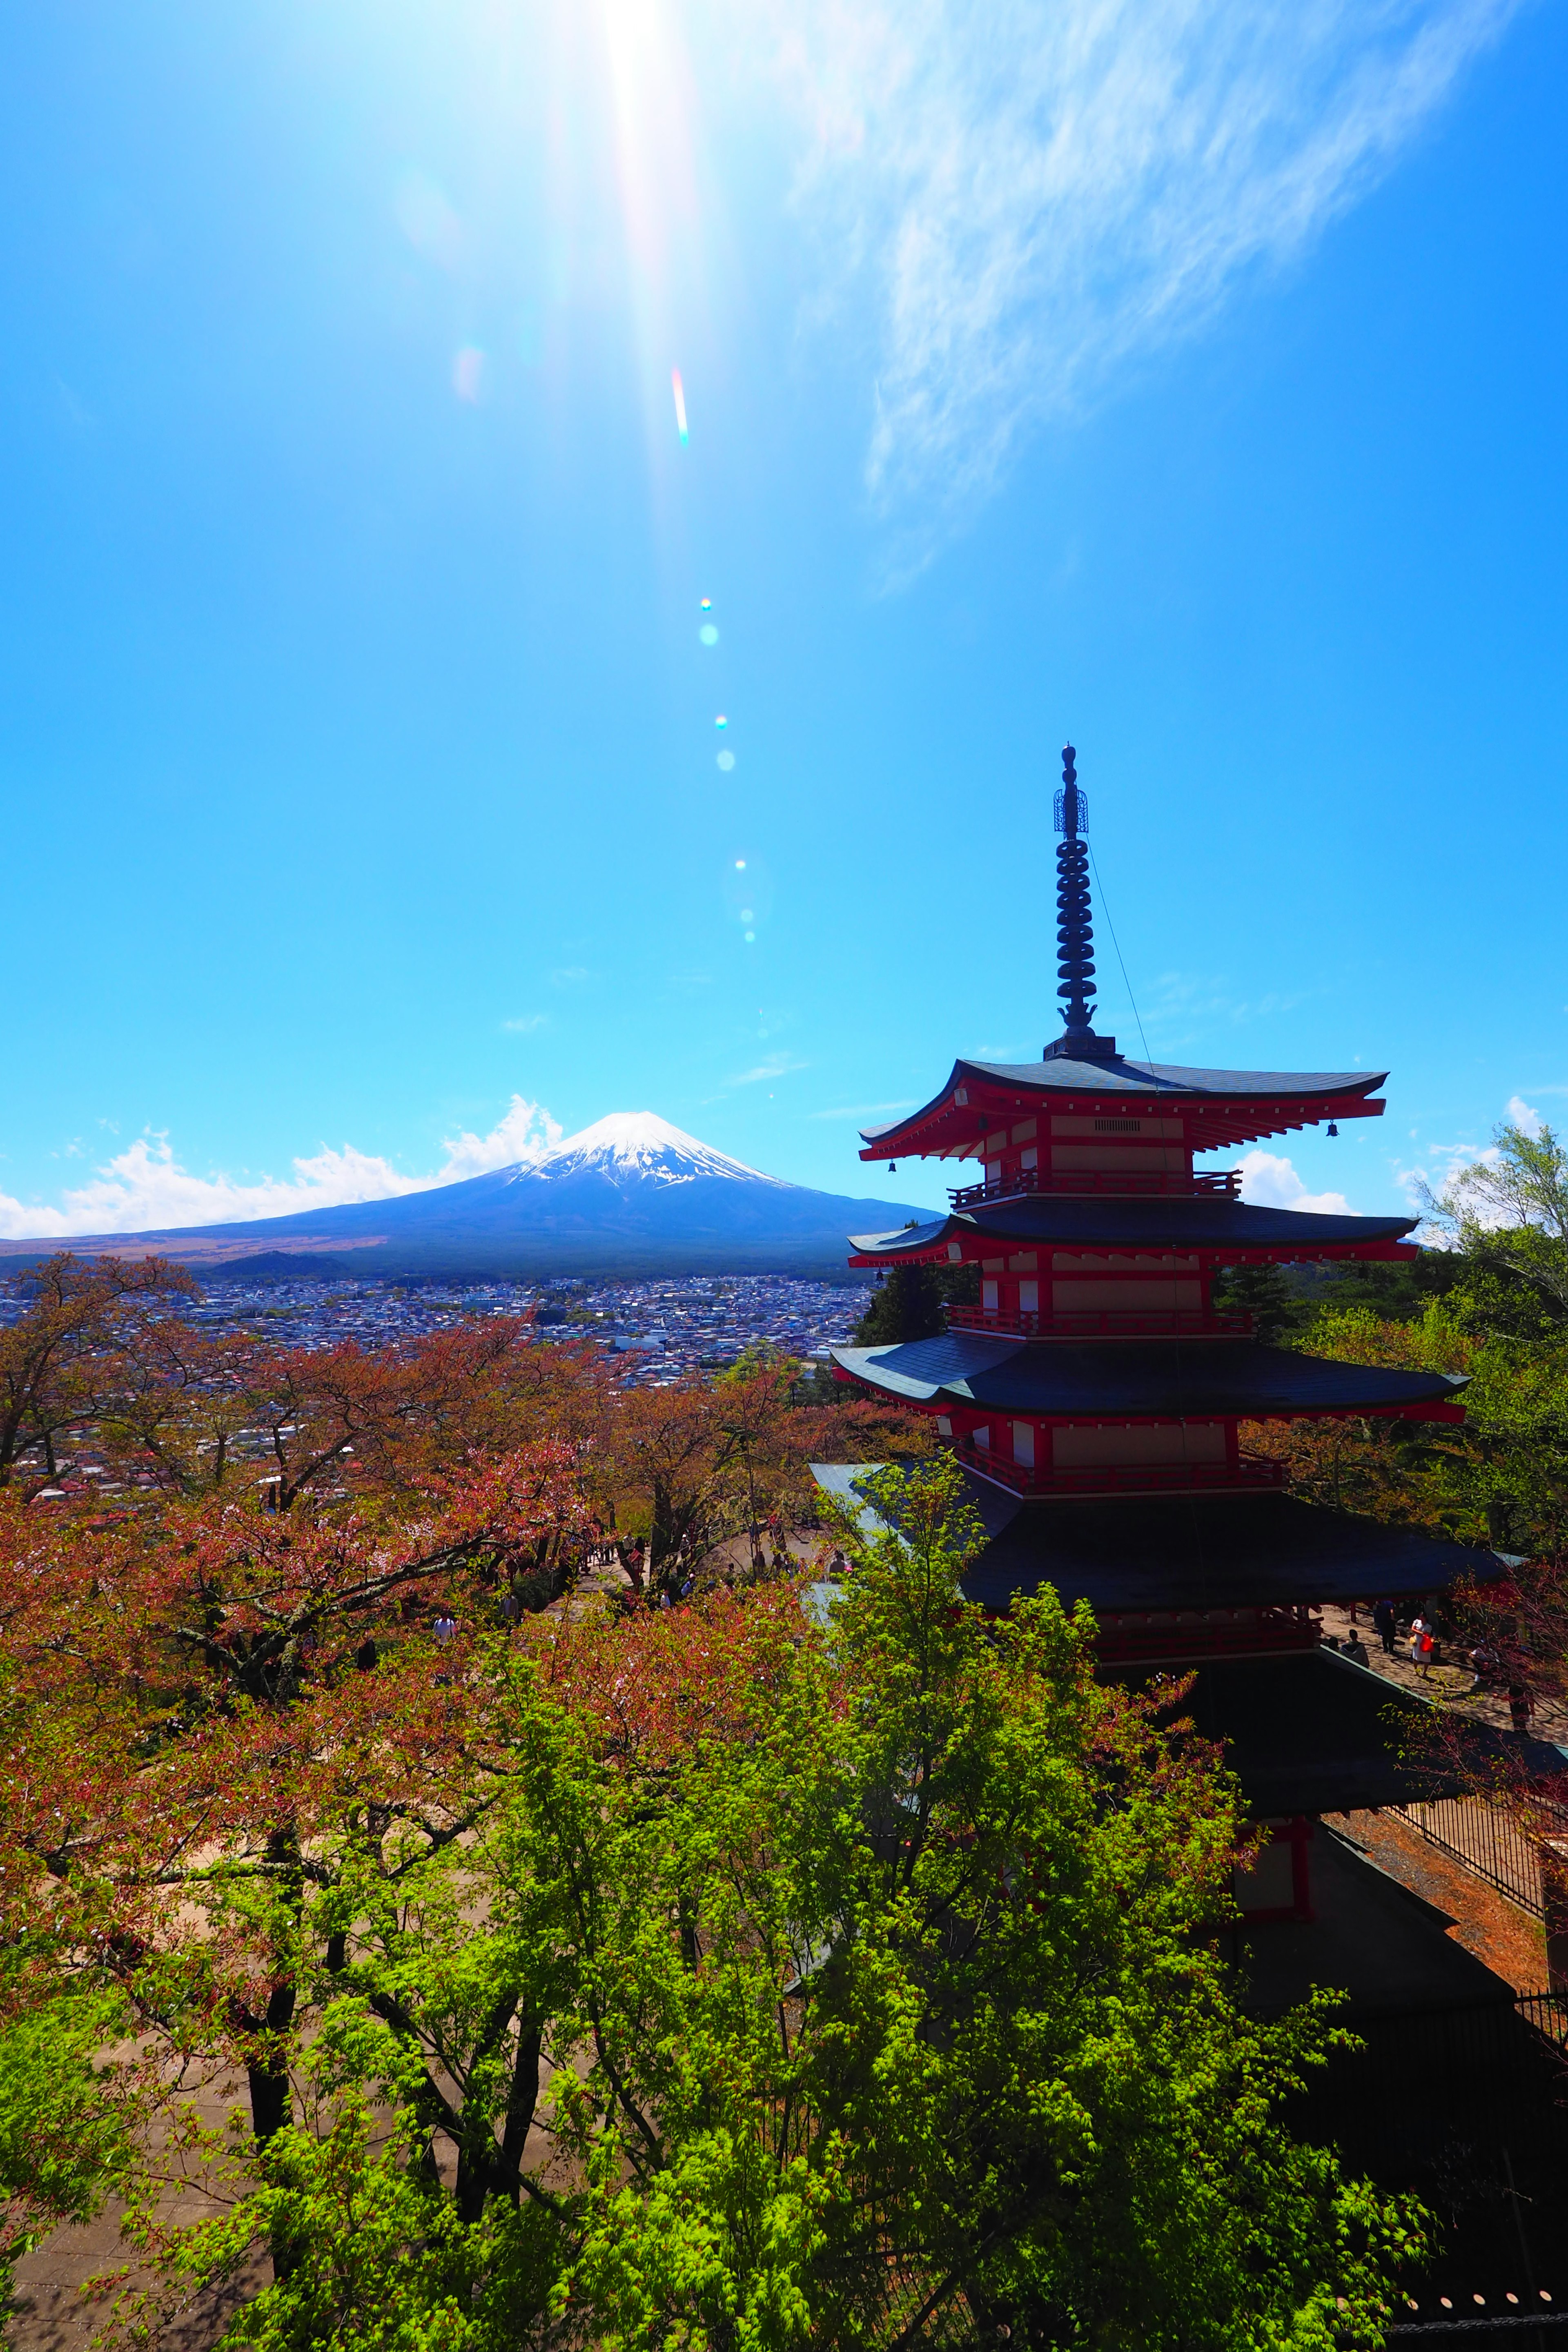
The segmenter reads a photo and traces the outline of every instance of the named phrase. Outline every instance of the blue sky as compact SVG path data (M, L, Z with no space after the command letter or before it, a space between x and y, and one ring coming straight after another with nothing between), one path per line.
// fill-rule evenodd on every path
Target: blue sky
M1568 1092L1564 808L1566 16L1562 5L1224 5L719 0L279 0L81 5L3 11L0 751L11 1048L0 1133L0 1232L107 1230L306 1207L479 1171L616 1109L649 1108L763 1169L830 1189L935 1200L935 1171L861 1170L856 1125L931 1095L958 1052L1031 1056L1055 1031L1050 793L1069 736L1090 803L1106 1021L1134 1052L1228 1067L1392 1066L1384 1120L1280 1143L1254 1195L1396 1206L1409 1170L1440 1173L1516 1102L1551 1118Z

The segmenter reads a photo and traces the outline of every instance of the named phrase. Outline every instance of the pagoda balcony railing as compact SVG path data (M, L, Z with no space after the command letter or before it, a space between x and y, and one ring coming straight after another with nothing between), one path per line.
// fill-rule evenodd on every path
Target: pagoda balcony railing
M1034 1497L1083 1498L1144 1494L1241 1493L1279 1489L1287 1482L1287 1465L1269 1457L1244 1454L1236 1463L1176 1463L1154 1465L1110 1465L1067 1467L1051 1465L1025 1465L962 1439L952 1448L964 1465L994 1483L1020 1495Z
M1063 1311L995 1310L972 1306L950 1305L946 1310L949 1328L1030 1339L1173 1338L1251 1338L1255 1320L1249 1314L1195 1309Z
M950 1190L950 1203L954 1210L1038 1193L1084 1196L1110 1195L1123 1197L1240 1197L1241 1171L1132 1172L1022 1170L1014 1175L992 1179L979 1184Z

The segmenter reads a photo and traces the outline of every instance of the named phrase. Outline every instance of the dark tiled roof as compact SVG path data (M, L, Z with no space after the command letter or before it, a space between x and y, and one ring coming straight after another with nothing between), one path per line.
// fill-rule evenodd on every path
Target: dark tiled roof
M1311 1250L1398 1239L1413 1231L1415 1219L1331 1215L1253 1205L1215 1194L1135 1197L1036 1193L935 1217L926 1223L887 1233L848 1237L855 1252L890 1258L942 1245L951 1239L993 1239L1008 1249L1039 1245L1090 1250L1135 1248Z
M1455 1792L1454 1780L1406 1762L1398 1750L1432 1716L1429 1704L1331 1651L1317 1650L1278 1656L1207 1662L1196 1669L1192 1688L1174 1711L1177 1719L1189 1718L1201 1738L1224 1742L1227 1765L1236 1771L1251 1811L1259 1817L1320 1814L1399 1804Z
M870 1348L837 1347L832 1353L843 1369L889 1395L924 1403L948 1402L1026 1414L1197 1418L1385 1410L1451 1397L1466 1385L1466 1376L1399 1370L1326 1360L1247 1340L1066 1340L1038 1344L957 1331L928 1339Z
M1371 1600L1389 1594L1432 1594L1465 1577L1488 1577L1501 1572L1496 1555L1405 1528L1323 1508L1279 1493L1026 1503L967 1472L964 1484L990 1539L963 1579L969 1597L993 1610L1005 1610L1012 1596L1053 1584L1068 1606L1084 1598L1098 1613L1244 1608ZM813 1465L814 1475L826 1490L851 1502L871 1465Z
M1133 1061L1119 1056L1109 1059L1082 1062L1053 1057L1015 1066L960 1057L942 1091L920 1110L861 1131L867 1144L916 1125L947 1098L953 1087L972 1076L1017 1089L1068 1095L1177 1096L1190 1099L1294 1098L1372 1093L1388 1075L1360 1070L1329 1073L1215 1070Z

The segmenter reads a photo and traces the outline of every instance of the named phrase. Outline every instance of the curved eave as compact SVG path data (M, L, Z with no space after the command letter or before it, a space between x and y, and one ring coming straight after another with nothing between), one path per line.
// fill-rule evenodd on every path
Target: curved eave
M1014 1066L958 1059L940 1093L920 1109L862 1132L862 1160L904 1156L963 1156L995 1119L1050 1106L1063 1112L1127 1111L1132 1099L1183 1110L1193 1148L1202 1150L1248 1142L1330 1118L1381 1116L1384 1105L1370 1099L1388 1073L1322 1073L1224 1072L1118 1060L1103 1063L1078 1063L1057 1059ZM954 1097L961 1087L969 1097L962 1106Z
M927 1340L831 1351L842 1372L893 1400L929 1410L942 1408L1052 1423L1290 1420L1351 1414L1462 1421L1458 1398L1468 1376L1361 1366L1245 1340L1215 1341L1195 1351L1159 1341L1127 1343L1068 1341L1044 1348L969 1333L952 1333Z
M1319 1257L1399 1257L1411 1254L1403 1238L1415 1229L1416 1219L1342 1217L1258 1206L1224 1198L1196 1195L1143 1199L1040 1193L939 1216L925 1223L847 1238L856 1267L951 1260L951 1244L958 1244L963 1262L1040 1249L1135 1257L1159 1250L1235 1261L1252 1254L1284 1262Z
M1005 1610L1013 1597L1051 1583L1068 1604L1083 1598L1101 1615L1127 1612L1299 1605L1440 1591L1461 1579L1486 1581L1504 1572L1504 1562L1493 1553L1280 1495L1184 1499L1177 1510L1167 1496L1027 1504L966 1473L965 1494L984 1527L987 1542L964 1572L968 1596L989 1609ZM862 1483L876 1465L810 1465L818 1485L857 1513L869 1529L880 1523L865 1498Z

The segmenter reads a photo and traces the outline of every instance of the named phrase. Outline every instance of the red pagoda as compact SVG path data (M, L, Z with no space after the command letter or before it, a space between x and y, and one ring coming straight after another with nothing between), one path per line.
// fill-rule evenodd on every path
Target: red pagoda
M864 1133L863 1160L919 1156L974 1163L977 1179L951 1191L949 1212L915 1226L853 1239L854 1266L975 1265L981 1303L950 1308L945 1334L916 1341L835 1350L839 1375L928 1414L959 1455L990 1539L967 1580L972 1597L995 1608L1045 1582L1094 1607L1105 1664L1121 1672L1199 1666L1194 1704L1202 1726L1225 1738L1259 1813L1296 1822L1321 1811L1391 1801L1410 1786L1382 1719L1391 1687L1321 1647L1321 1604L1432 1595L1461 1575L1496 1573L1494 1556L1312 1504L1286 1493L1283 1465L1240 1444L1239 1426L1338 1416L1462 1420L1461 1378L1329 1361L1258 1341L1248 1317L1215 1309L1212 1286L1223 1267L1413 1257L1412 1219L1326 1214L1253 1205L1240 1199L1238 1173L1195 1170L1194 1156L1315 1124L1382 1115L1381 1074L1210 1070L1131 1060L1091 1025L1095 988L1083 795L1068 746L1057 805L1060 1036L1026 1065L959 1059L937 1096L915 1113ZM821 1483L852 1497L858 1470L822 1468ZM1303 1848L1288 1910L1306 1915Z

